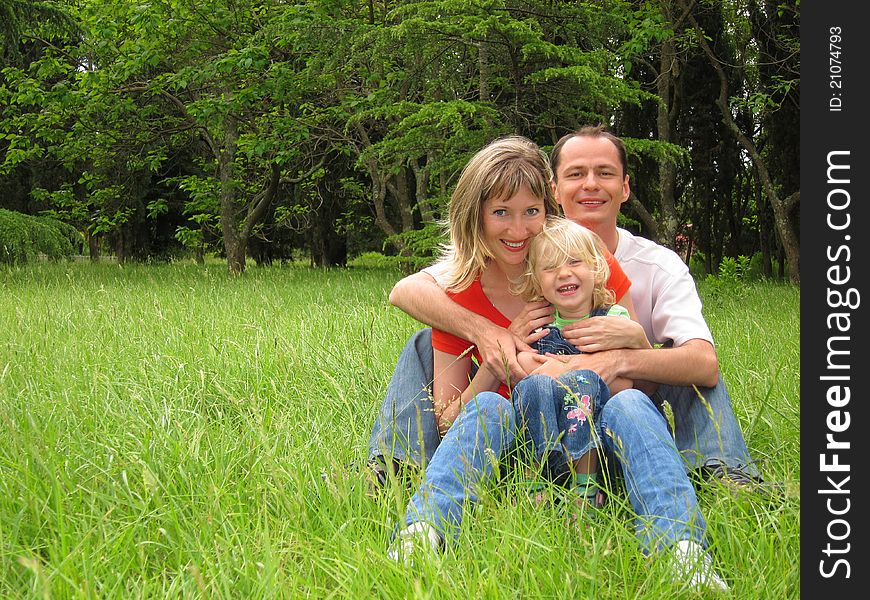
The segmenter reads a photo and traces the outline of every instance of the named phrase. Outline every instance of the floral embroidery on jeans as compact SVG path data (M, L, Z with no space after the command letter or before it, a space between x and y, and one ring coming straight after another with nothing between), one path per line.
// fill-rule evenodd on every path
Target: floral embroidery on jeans
M581 407L565 407L568 412L566 416L569 419L576 419L578 423L572 423L567 432L571 433L577 430L578 424L586 421L587 416L591 414L591 399L588 394L584 394L580 400Z

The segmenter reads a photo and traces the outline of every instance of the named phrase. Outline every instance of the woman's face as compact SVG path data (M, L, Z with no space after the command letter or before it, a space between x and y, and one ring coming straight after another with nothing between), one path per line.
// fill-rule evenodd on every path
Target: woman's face
M504 267L524 265L528 253L529 241L542 230L546 217L544 201L532 194L528 186L523 185L514 196L487 199L482 205L482 234L486 245L497 262Z

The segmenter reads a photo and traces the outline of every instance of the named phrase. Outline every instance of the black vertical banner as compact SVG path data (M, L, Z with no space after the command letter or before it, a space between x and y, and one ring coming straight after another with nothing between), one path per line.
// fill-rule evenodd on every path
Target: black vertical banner
M870 105L867 82L870 77L870 33L862 16L866 4L859 2L809 0L801 3L801 454L801 594L805 598L866 598L870 592L870 569L866 520L870 466L865 462L870 434L868 415L868 341L864 301L870 302L866 284L870 261L867 249L870 227L866 208L870 177L867 146Z

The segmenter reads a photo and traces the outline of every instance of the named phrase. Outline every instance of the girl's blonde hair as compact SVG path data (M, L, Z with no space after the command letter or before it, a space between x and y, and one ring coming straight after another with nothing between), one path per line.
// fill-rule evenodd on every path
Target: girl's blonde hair
M557 268L573 260L581 260L587 264L593 274L594 287L593 294L593 309L611 306L615 303L615 293L606 287L606 283L610 276L610 270L605 255L604 245L599 236L590 230L566 218L558 217L549 217L540 233L531 240L526 270L522 277L513 287L513 292L521 296L527 301L539 300L543 298L538 272Z
M446 290L458 293L467 288L486 267L486 262L493 256L483 240L481 207L485 201L491 198L509 198L515 195L525 184L534 196L544 201L545 215L558 215L559 209L550 186L552 176L547 155L532 141L522 136L507 136L495 140L476 153L463 169L450 201L447 222L443 224L449 232L449 243L442 246L442 254L436 267L443 269L446 274Z

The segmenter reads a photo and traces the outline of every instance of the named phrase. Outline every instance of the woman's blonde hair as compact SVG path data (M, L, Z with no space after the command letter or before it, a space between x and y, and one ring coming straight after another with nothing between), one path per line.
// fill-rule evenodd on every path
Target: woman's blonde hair
M615 293L606 287L606 283L610 276L610 270L605 255L604 244L597 234L583 226L563 217L549 217L540 233L531 240L526 269L522 277L513 287L513 292L528 301L543 299L538 272L557 268L573 260L581 260L587 264L593 274L594 287L593 294L593 309L610 306L615 303Z
M534 196L543 200L546 215L558 215L559 209L550 186L552 176L547 155L532 141L522 136L507 136L495 140L476 153L463 169L450 201L447 221L444 225L449 233L449 242L442 247L442 254L437 266L446 271L446 289L455 293L466 289L485 268L487 260L493 257L483 240L481 207L486 200L493 198L509 198L515 195L525 184Z

